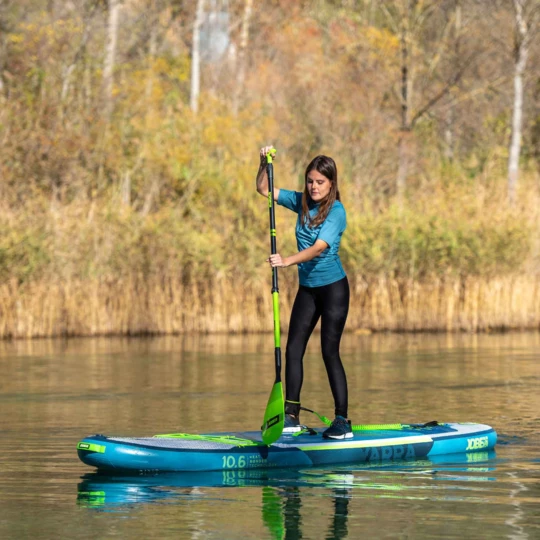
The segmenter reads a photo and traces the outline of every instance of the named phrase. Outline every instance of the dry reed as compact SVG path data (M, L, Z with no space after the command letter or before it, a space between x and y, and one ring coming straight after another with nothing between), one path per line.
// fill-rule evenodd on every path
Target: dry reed
M268 284L255 281L239 284L223 278L207 283L188 283L177 277L156 276L147 278L135 273L123 279L99 279L78 281L26 283L22 288L14 281L0 285L0 338L26 338L60 336L74 336L266 332L272 329L272 303ZM540 329L540 277L523 275L497 278L434 279L428 282L402 281L382 277L368 281L358 276L351 276L351 305L347 327L351 331L367 330L378 331L465 331L472 332L509 329ZM281 289L282 326L285 332L296 288L291 277L284 279Z

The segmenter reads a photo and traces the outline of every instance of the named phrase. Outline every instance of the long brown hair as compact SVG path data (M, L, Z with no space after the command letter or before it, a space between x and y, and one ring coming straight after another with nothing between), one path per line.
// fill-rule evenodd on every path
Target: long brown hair
M302 210L301 219L302 223L309 223L309 227L316 227L324 222L332 206L336 200L340 200L340 194L338 188L338 175L336 163L331 157L320 155L312 160L307 167L305 173L305 184L302 199ZM309 211L309 203L313 202L309 194L307 185L308 179L308 175L312 170L316 170L331 182L331 186L330 191L326 198L320 202L319 208L317 214L312 218L310 218Z

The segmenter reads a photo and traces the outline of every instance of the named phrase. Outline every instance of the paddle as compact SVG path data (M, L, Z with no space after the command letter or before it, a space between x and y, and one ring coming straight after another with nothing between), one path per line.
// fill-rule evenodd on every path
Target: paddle
M272 270L272 286L274 329L275 359L275 381L266 407L262 429L262 439L265 444L269 445L276 441L281 436L284 425L284 405L283 388L281 380L281 359L280 336L279 298L278 279L278 270L274 267ZM268 199L270 223L270 236L271 254L277 254L275 220L274 199L273 194L274 190L273 175L273 157L276 153L276 149L271 149L267 154Z

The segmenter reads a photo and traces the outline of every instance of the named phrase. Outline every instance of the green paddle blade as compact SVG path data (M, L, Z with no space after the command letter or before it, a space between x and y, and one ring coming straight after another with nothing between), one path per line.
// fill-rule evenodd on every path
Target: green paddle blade
M265 444L269 445L276 441L281 436L284 425L284 402L282 382L280 381L274 384L266 408L262 429L262 439Z

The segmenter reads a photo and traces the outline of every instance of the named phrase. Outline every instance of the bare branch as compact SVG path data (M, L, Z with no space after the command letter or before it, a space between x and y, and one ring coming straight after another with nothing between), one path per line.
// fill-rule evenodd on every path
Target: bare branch
M441 99L448 93L451 88L457 84L473 61L479 54L475 52L465 61L459 70L455 72L451 78L447 81L443 88L420 109L413 117L410 123L410 127L413 128L417 121Z

